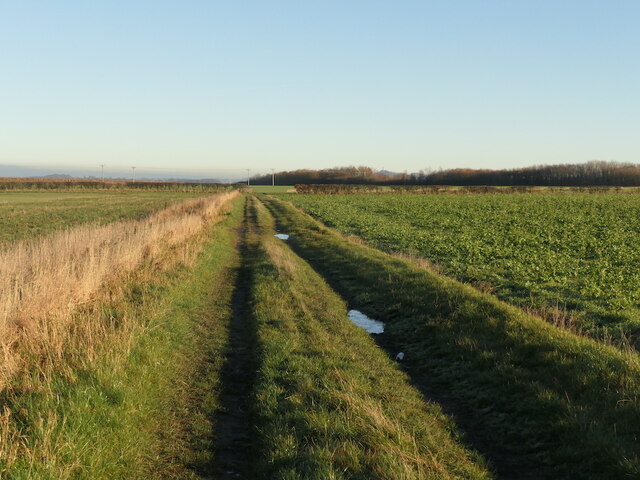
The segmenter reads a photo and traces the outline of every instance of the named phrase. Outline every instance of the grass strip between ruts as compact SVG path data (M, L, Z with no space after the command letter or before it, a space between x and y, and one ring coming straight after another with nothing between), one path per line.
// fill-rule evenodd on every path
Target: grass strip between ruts
M256 204L253 211L259 222L260 241L254 252L252 307L258 328L258 346L261 358L256 388L259 440L261 451L256 478L301 479L417 479L490 478L481 458L461 445L449 420L435 404L426 402L410 385L407 378L367 334L349 321L345 303L309 266L273 235L272 218L262 205Z

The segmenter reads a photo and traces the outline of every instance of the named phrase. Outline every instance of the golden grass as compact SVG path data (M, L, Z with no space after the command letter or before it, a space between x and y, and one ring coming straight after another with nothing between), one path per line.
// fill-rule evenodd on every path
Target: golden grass
M71 330L81 328L73 322L72 310L94 299L106 282L133 269L144 261L153 262L162 250L181 243L201 230L214 219L223 205L238 195L238 192L228 192L175 204L143 220L118 222L102 226L83 226L54 234L38 241L23 241L0 253L0 391L7 387L16 373L26 368L40 368L46 377L47 365L54 364L63 354ZM92 337L91 325L81 326L86 339L90 342Z
M360 387L338 370L334 370L332 377L338 381L342 388L336 394L354 420L365 428L372 428L373 434L366 440L373 445L377 444L383 447L388 456L388 460L394 467L399 479L454 478L449 471L445 462L440 459L441 454L435 450L425 454L417 445L415 441L414 432L407 430L399 419L395 417L389 408L385 408L379 400L363 394ZM443 425L434 418L427 418L431 423L434 430L442 429ZM388 439L395 439L390 443Z

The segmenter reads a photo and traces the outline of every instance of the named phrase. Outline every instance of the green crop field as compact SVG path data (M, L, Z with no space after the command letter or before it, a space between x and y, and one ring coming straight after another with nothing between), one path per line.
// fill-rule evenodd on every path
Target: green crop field
M20 192L6 191L0 193L0 249L17 240L33 237L86 223L97 223L104 224L119 220L141 218L159 209L186 199L205 195L201 193L190 193L171 191L97 191L71 192L63 190L52 191Z
M343 232L360 236L373 246L386 251L398 251L422 256L441 267L443 272L465 282L471 283L517 305L536 309L558 323L602 337L624 337L637 345L640 321L640 225L637 220L640 212L640 196L629 194L548 194L462 195L291 195L286 198L319 219Z

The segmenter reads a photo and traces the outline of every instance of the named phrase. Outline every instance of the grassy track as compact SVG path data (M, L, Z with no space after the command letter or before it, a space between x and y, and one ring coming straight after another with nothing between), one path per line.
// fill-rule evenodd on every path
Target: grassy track
M34 237L86 223L106 224L115 221L129 219L139 219L165 207L186 199L205 196L201 193L163 192L74 192L59 191L55 192L0 192L0 249L18 240Z
M282 231L292 234L290 243L356 308L387 323L386 345L406 353L407 371L426 396L434 396L454 414L473 442L491 461L502 478L526 479L608 479L637 478L640 474L638 426L640 422L640 360L636 353L625 353L554 327L456 281L434 274L370 248L348 242L283 201L273 198L265 198Z
M490 478L479 457L461 445L449 420L435 404L428 403L410 386L407 378L375 344L369 335L348 321L345 304L314 271L281 241L273 237L272 220L262 205L256 205L252 213L259 221L260 227L254 234L254 246L250 252L253 265L253 287L251 303L257 326L261 362L256 388L256 394L260 455L254 478L301 479L419 479Z
M59 375L51 379L38 390L20 391L20 385L14 385L13 394L1 400L14 414L6 420L16 429L13 439L16 447L13 458L0 459L0 477L15 479L62 479L207 478L214 470L214 418L219 407L217 392L227 339L226 331L232 308L232 296L239 257L235 247L236 229L243 215L237 207L234 213L224 221L210 228L208 240L193 270L177 265L165 271L157 271L153 265L147 265L133 274L112 301L91 307L95 321L104 323L103 340L99 349L93 352L69 352Z

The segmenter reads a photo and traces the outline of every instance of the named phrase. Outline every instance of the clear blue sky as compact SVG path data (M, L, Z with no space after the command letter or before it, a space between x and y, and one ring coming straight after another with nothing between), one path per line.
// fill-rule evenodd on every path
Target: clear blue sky
M322 168L340 165L365 165L399 171L443 167L503 168L546 163L575 163L595 159L640 162L640 0L476 0L408 1L397 0L249 1L17 1L0 2L0 163L91 166L99 163L174 168Z

